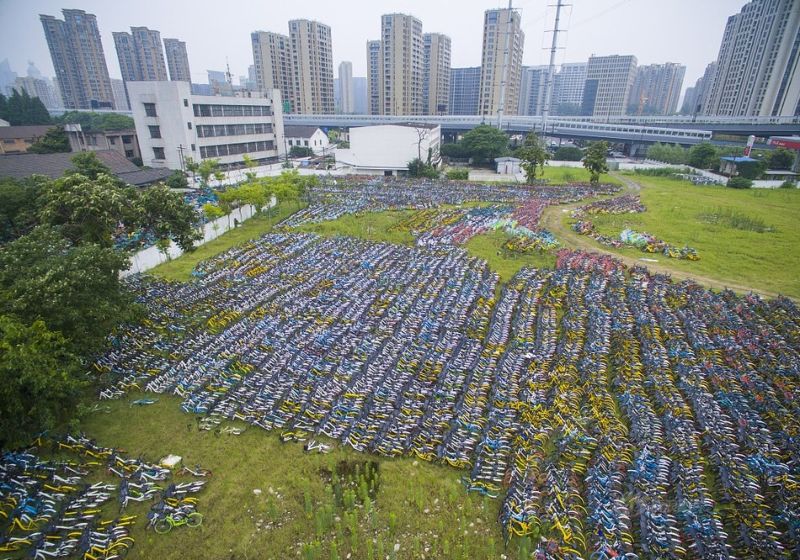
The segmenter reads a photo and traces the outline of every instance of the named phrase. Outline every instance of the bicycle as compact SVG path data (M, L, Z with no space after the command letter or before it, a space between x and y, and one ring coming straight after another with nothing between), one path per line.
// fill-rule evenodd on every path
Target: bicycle
M201 525L203 520L202 514L198 512L193 512L183 515L169 514L163 517L160 517L155 523L153 527L156 533L163 534L169 533L174 528L180 527L185 525L189 527L197 527Z

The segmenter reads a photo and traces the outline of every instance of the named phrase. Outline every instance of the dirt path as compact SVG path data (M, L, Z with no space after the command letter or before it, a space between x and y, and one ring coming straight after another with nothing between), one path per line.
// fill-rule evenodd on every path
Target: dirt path
M691 280L709 288L721 290L727 288L742 293L752 292L761 296L769 298L778 297L777 293L739 284L734 282L721 280L682 270L677 270L659 263L652 263L616 253L607 249L587 236L579 235L563 223L563 217L579 206L586 204L586 200L570 204L545 207L541 220L542 227L549 230L567 247L580 249L612 255L624 262L629 266L645 266L650 272L667 274L676 280ZM626 194L638 194L642 186L628 177L615 173L611 174L624 183L623 190L615 196Z

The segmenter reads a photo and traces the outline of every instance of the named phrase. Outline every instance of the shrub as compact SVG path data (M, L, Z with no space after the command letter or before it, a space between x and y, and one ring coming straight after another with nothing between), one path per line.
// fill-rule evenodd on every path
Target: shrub
M792 188L797 188L797 184L793 181L789 180L786 180L781 184L779 188L785 189Z
M736 168L740 176L749 179L757 179L762 175L766 168L766 163L762 161L746 161L737 164Z
M656 176L660 177L665 176L670 176L676 174L682 174L686 173L686 169L677 167L662 167L660 168L654 168L640 169L638 168L634 170L634 173L638 175L649 176Z
M408 163L408 177L438 178L439 174L437 170L432 166L423 162L418 157Z
M290 157L310 157L314 155L313 151L310 147L296 146L292 146L289 153Z
M442 144L440 149L441 155L449 158L462 159L468 159L469 155L467 151L461 143L449 143L445 144Z
M647 153L647 158L671 164L683 164L687 163L688 155L688 150L687 150L676 144L672 145L668 144L656 143L648 148Z
M752 180L744 177L733 177L728 180L727 186L731 188L744 189L751 188L753 184Z
M563 146L558 148L555 152L553 156L553 160L560 161L580 161L583 157L583 152L580 148L573 146Z
M466 168L452 168L447 170L446 175L447 179L454 180L467 180L469 177L469 170Z

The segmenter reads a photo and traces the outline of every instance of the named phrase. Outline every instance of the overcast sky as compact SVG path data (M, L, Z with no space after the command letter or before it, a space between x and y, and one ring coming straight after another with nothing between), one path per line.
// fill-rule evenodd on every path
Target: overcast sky
M24 76L29 59L46 75L53 76L54 72L38 14L61 16L61 8L83 9L97 16L110 75L119 78L120 73L111 33L115 31L127 31L130 26L144 26L160 31L162 38L173 37L186 41L193 81L206 83L208 69L224 70L227 58L234 76L244 75L252 61L250 31L261 30L288 33L287 20L298 18L316 19L332 27L334 73L341 60L352 61L354 76L364 76L366 65L366 40L379 38L381 14L396 12L409 13L421 19L424 32L440 32L451 36L453 67L480 65L483 11L499 6L490 0L408 0L401 2L385 0L228 0L224 1L192 0L0 0L0 62L7 57L13 70ZM684 86L693 85L708 63L716 58L727 17L739 11L746 0L566 0L573 5L564 9L561 26L568 30L560 42L556 63L586 61L591 54L634 54L640 64L678 62L688 66ZM544 33L553 27L555 0L515 0L513 6L520 9L525 37L524 64L529 65L548 64L551 35Z

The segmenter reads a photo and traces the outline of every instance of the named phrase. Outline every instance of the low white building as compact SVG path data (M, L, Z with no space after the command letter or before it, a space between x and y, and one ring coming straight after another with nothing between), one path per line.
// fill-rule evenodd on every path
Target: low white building
M245 154L261 164L271 163L285 157L282 108L279 90L275 90L269 95L255 94L251 97L237 97L192 95L190 83L179 81L141 81L127 83L128 92L143 164L148 166L182 169L186 157L190 157L194 160L217 159L223 167L238 167L242 162Z
M441 130L439 125L415 123L411 124L399 124L353 127L349 129L350 148L335 150L337 164L350 166L356 174L402 175L407 171L409 162L419 157L423 162L427 162L430 153L431 164L438 166L441 161L440 149L441 141Z
M499 157L494 160L496 164L498 174L509 174L514 175L520 173L521 167L521 160L513 157Z
M328 136L319 127L298 125L284 125L284 135L287 145L286 149L290 152L292 147L296 146L310 148L315 155L323 155L330 147L330 142Z

